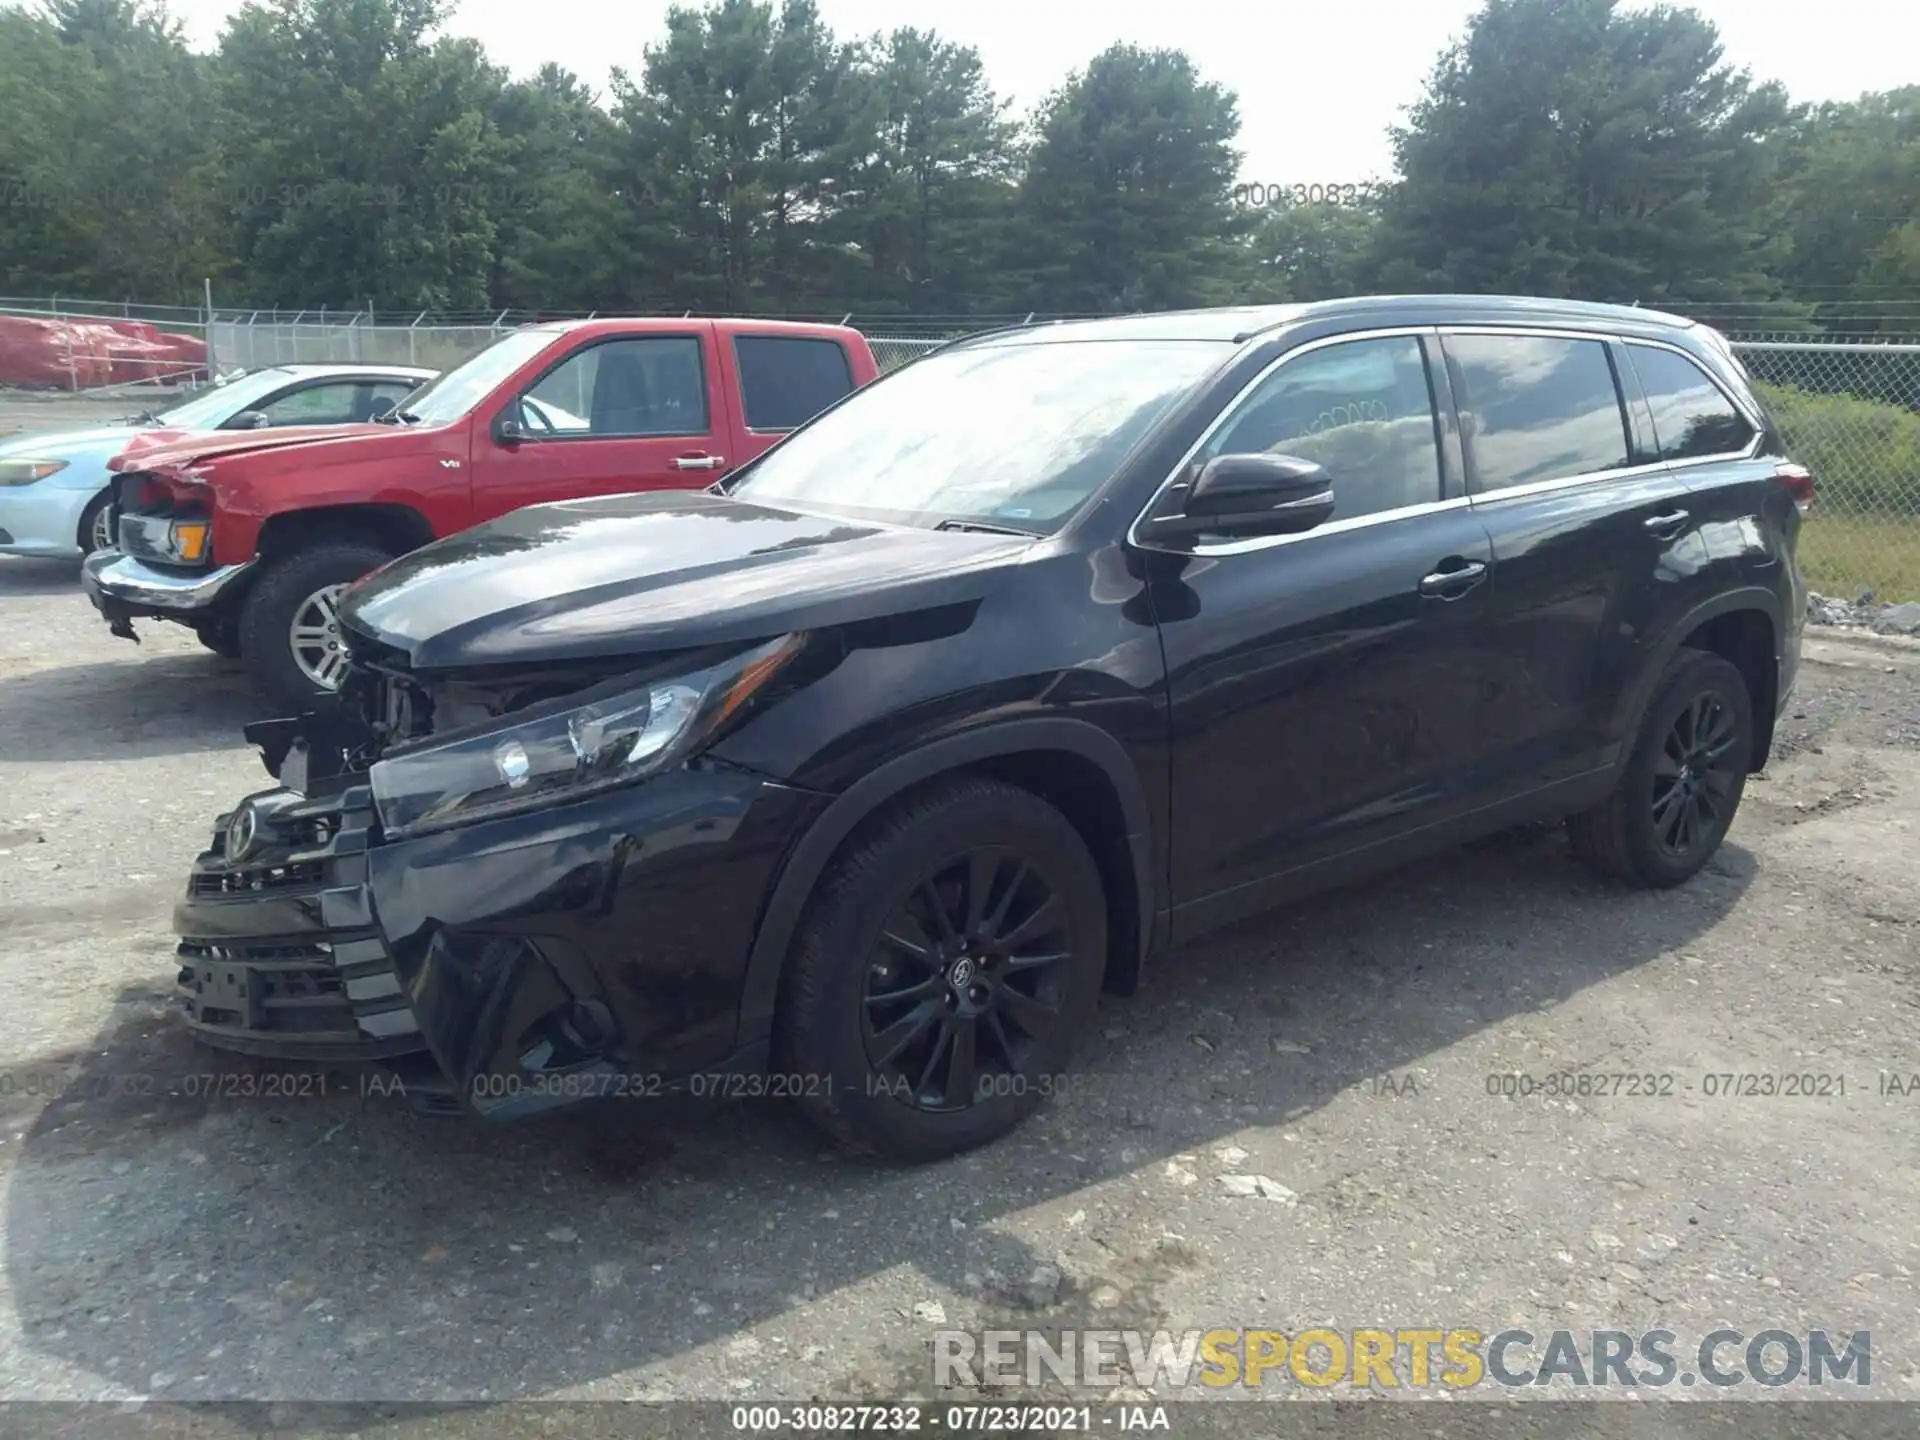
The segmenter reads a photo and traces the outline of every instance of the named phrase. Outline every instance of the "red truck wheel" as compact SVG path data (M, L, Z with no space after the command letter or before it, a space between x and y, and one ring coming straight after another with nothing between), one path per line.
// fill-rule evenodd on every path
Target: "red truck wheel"
M314 700L333 694L345 671L345 651L334 610L339 595L349 584L393 558L390 552L364 541L335 541L303 549L273 561L248 594L240 618L240 652L257 686L292 714L311 707Z

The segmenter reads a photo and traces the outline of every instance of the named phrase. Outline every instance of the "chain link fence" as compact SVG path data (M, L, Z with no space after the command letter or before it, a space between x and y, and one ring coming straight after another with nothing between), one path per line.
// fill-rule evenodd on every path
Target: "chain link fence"
M1784 434L1790 454L1813 472L1817 497L1802 533L1798 556L1811 590L1847 602L1920 600L1920 342L1738 341L1735 348Z
M220 365L248 369L283 363L392 363L446 369L461 363L525 322L504 315L484 324L387 324L352 318L337 322L307 315L282 319L271 316L216 320L209 331ZM884 323L859 324L884 374L971 327L929 333L922 327L905 327L893 334Z
M1725 329L1785 433L1792 454L1815 473L1816 501L1803 532L1800 557L1812 589L1851 602L1868 593L1877 601L1920 600L1920 343L1896 336L1810 337L1805 331L1745 331L1729 328L1724 317L1703 317ZM291 363L394 363L445 369L457 365L521 325L552 317L516 312L456 317L328 311L214 311L49 298L37 301L0 301L0 315L147 323L163 332L202 339L211 369L223 373ZM873 317L856 315L807 317L854 325L866 335L884 373L957 336L1000 325L1060 317ZM102 389L124 394L125 381Z

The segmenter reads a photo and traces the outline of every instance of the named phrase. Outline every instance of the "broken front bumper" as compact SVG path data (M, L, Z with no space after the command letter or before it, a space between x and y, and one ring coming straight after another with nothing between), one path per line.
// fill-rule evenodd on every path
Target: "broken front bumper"
M276 776L313 790L311 799L284 787L254 795L223 817L176 910L180 996L193 1032L209 1044L263 1056L340 1061L383 1060L427 1050L450 1091L481 1114L520 1115L603 1096L643 1096L692 1073L742 1064L759 1051L742 1037L741 1000L760 910L789 846L830 800L725 765L696 765L575 801L407 839L383 840L364 774L339 772L331 742L307 743L317 717L248 727Z
M256 560L205 571L168 570L110 549L95 553L83 563L81 578L83 590L103 617L116 625L138 616L153 616L190 622L217 609L224 594L253 570Z
M175 906L180 997L190 1026L202 1041L254 1055L317 1060L376 1060L422 1051L426 1046L373 918L365 854L374 819L369 792L363 789L313 801L283 789L252 796L218 821L211 846L194 861L186 897Z

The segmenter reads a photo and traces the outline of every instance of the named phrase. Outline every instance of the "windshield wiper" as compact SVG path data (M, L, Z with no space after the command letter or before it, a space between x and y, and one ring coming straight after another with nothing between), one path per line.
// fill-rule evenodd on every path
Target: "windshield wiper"
M990 522L960 519L948 519L938 523L932 528L942 531L993 534L1026 538L1042 538L1041 532Z

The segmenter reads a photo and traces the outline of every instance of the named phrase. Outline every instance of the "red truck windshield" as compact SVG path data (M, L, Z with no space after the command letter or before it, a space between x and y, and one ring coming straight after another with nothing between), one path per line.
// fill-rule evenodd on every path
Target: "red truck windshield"
M550 327L514 331L462 364L446 372L412 396L401 406L400 417L411 423L443 425L461 418L525 363L558 340L564 332Z

